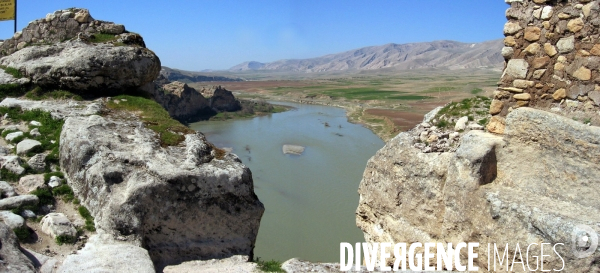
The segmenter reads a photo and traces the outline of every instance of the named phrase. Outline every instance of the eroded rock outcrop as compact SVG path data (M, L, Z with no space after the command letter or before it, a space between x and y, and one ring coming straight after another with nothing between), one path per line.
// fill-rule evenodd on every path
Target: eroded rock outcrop
M166 109L171 117L184 121L196 121L201 117L211 115L215 113L212 109L208 100L200 93L183 82L170 82L161 76L150 86L147 85L144 90L152 95L154 99Z
M36 272L35 268L31 260L26 257L20 250L19 244L17 238L12 230L8 226L1 222L0 223L0 255L1 259L0 266L0 271L8 273L15 273Z
M46 88L61 88L73 90L84 93L91 91L102 91L109 94L138 88L152 81L158 76L160 69L160 61L156 55L148 49L136 46L117 46L110 44L95 44L82 41L69 41L50 45L46 45L27 47L1 59L0 64L18 69L36 85Z
M227 257L233 255L252 255L259 224L264 208L254 193L252 177L250 172L235 155L221 153L213 148L200 133L185 135L185 142L178 146L161 147L154 132L146 128L139 121L119 120L93 115L88 117L71 117L66 119L60 139L60 162L69 184L75 193L96 219L96 228L120 240L145 248L157 267L192 260Z
M594 272L599 270L600 251L594 252L592 256L580 259L574 256L572 235L576 226L583 223L600 234L600 202L597 196L600 156L600 128L587 126L556 114L528 108L520 108L507 115L505 135L499 136L479 131L472 131L462 136L456 152L424 153L413 147L417 137L409 133L402 133L387 143L368 163L359 189L360 199L356 219L368 242L440 242L445 243L480 242L478 264L480 271L487 267L487 243L509 244L510 265L518 242L523 248L532 243L563 243L557 248L565 263L565 272ZM558 269L562 267L561 259L554 255L546 258L544 267ZM520 269L522 264L515 264Z
M233 93L220 86L218 86L215 90L213 94L210 98L210 104L211 108L218 112L231 112L236 111L241 109L241 105L239 101L234 97Z

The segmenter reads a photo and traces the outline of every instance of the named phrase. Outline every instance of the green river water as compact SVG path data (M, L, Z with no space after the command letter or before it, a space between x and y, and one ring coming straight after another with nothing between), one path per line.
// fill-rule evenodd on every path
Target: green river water
M348 242L352 243L364 241L362 233L355 225L355 212L359 198L357 190L368 159L385 143L369 130L359 125L349 123L343 109L333 107L276 102L296 108L289 111L251 119L192 123L190 127L205 134L208 140L217 146L231 148L252 171L256 193L265 206L265 212L261 222L254 254L264 260L273 259L283 261L294 257L315 262L339 262L340 242ZM301 156L284 154L281 147L285 144L306 146L305 152Z

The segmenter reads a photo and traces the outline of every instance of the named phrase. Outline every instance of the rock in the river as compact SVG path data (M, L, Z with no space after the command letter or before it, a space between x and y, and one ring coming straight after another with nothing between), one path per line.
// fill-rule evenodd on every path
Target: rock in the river
M74 227L69 219L62 213L50 213L46 215L41 219L41 228L44 233L51 236L53 238L60 236L66 236L75 237L77 233L76 229Z
M69 41L50 45L33 46L27 47L1 59L0 64L18 69L31 78L33 84L46 88L60 88L76 90L83 92L97 92L103 94L112 94L140 87L147 83L151 82L158 76L160 69L160 61L154 53L146 48L129 46L116 46L109 44L93 44L77 41Z
M67 256L62 265L58 270L59 273L99 272L141 273L152 273L156 272L146 249L130 244L116 241L105 234L100 234L90 237L84 248L80 250L75 254Z
M21 252L18 240L12 229L5 224L0 222L0 255L1 259L0 266L0 272L9 273L35 273L36 271L34 266L31 260Z
M154 132L144 127L140 121L118 120L97 116L67 118L63 127L60 140L60 162L67 181L76 195L94 216L97 229L135 245L146 247L156 266L160 267L185 261L225 257L233 255L251 255L264 207L255 194L251 173L234 154L218 154L201 134L188 134L180 146L161 147Z
M529 108L519 108L508 114L505 122L506 126L503 137L479 131L472 131L461 137L459 148L454 152L435 153L425 154L412 147L412 136L408 133L402 133L390 141L368 162L359 190L360 198L356 220L368 242L439 242L443 243L476 242L485 247L479 248L477 261L479 268L487 268L487 243L510 244L508 257L513 257L516 244L525 245L536 243L565 244L556 248L564 260L565 272L595 272L600 270L598 263L600 252L596 251L590 257L579 259L571 251L573 244L572 235L578 224L587 225L600 235L600 201L597 190L600 186L600 147L598 143L600 128L586 125L555 114ZM559 269L563 266L561 259L554 255L544 260L544 267ZM462 263L466 263L466 257L461 257Z
M305 147L299 145L295 145L285 144L282 148L283 153L285 154L302 155L305 149Z

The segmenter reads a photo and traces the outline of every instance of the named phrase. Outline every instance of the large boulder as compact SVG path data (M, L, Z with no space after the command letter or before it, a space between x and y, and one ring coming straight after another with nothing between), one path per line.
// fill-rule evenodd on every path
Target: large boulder
M196 121L200 118L207 115L214 114L214 112L210 107L209 101L195 89L182 82L169 82L161 76L156 82L156 86L153 86L143 89L150 93L151 93L155 100L160 104L168 111L170 116L178 120L191 122Z
M241 109L241 105L239 101L234 97L233 93L220 86L218 86L215 90L212 97L210 99L210 105L215 111L220 112L231 112L236 111Z
M597 190L600 186L600 144L600 128L587 126L552 113L526 108L519 108L507 115L505 135L500 136L473 130L462 137L456 152L424 153L412 146L417 140L410 132L402 133L390 141L369 161L359 188L360 199L356 219L368 242L390 242L395 243L430 242L453 243L455 247L458 242L479 242L477 265L482 270L487 267L488 243L501 245L500 251L504 251L505 244L509 244L508 257L514 257L518 242L525 256L525 248L532 243L538 243L537 256L540 243L561 244L556 249L564 261L566 272L597 272L600 268L597 262L600 258L600 251L595 251L590 257L579 258L572 249L577 247L572 234L578 234L580 225L587 226L600 235L600 201ZM544 268L559 270L563 261L553 252L551 257L544 257ZM521 263L515 263L514 267L521 269ZM462 264L467 263L466 256L462 258Z
M0 266L0 272L11 273L25 273L29 272L33 273L36 272L35 268L32 261L26 256L21 252L19 243L16 236L12 230L4 223L0 222L0 255L1 259Z
M77 235L77 231L74 227L70 220L62 213L50 213L46 215L41 219L41 230L46 234L52 237L52 238L56 238L62 236L74 237Z
M153 52L145 48L132 46L117 46L110 44L92 44L80 41L69 41L51 45L35 46L27 47L1 59L0 65L16 68L31 79L32 83L47 88L63 88L85 92L102 91L104 95L138 88L152 81L158 76L160 69L160 60Z
M186 261L227 257L233 255L252 255L260 220L265 209L255 194L251 172L241 162L237 156L216 149L199 133L186 135L184 142L177 146L161 147L155 133L136 120L119 120L93 115L88 117L71 117L66 119L60 138L60 162L67 181L82 204L86 206L94 217L97 229L121 240L147 249L157 268Z

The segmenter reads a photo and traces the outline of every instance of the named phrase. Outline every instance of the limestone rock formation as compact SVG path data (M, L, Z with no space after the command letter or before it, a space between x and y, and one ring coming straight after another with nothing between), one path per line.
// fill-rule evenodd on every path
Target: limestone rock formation
M29 78L33 84L46 88L61 88L75 90L82 93L94 91L102 91L104 95L138 88L152 81L158 76L160 69L160 60L153 52L145 48L134 46L117 46L110 44L92 44L81 41L69 41L50 45L31 46L18 51L0 60L0 65L16 68Z
M185 142L177 146L161 147L154 132L144 127L140 122L133 120L119 120L94 115L87 117L71 117L66 119L60 139L60 162L68 183L81 201L95 218L97 229L123 241L145 248L157 267L193 260L219 258L234 255L252 255L259 224L264 208L254 193L251 173L234 154L219 154L200 133L185 135Z
M220 86L218 86L215 90L212 97L210 97L210 104L211 108L218 112L231 112L236 111L241 109L241 104L234 96L231 92Z
M213 114L214 112L211 108L208 100L197 91L186 84L178 81L173 82L169 82L161 76L156 82L156 86L151 86L143 90L145 90L153 95L154 99L166 109L171 117L184 121L197 121L200 116Z
M472 131L462 136L456 152L424 153L413 147L416 137L409 132L400 134L391 140L369 161L359 188L360 199L356 219L368 242L440 242L445 243L480 242L478 265L481 271L487 266L487 243L510 244L508 257L513 257L517 242L523 248L532 243L563 243L557 249L565 263L565 272L597 272L600 268L597 262L600 257L600 251L594 252L592 256L580 259L571 251L575 243L571 237L578 224L586 225L600 234L600 200L597 196L600 156L600 128L586 125L552 113L528 108L519 108L507 115L504 136L499 136L479 131ZM545 259L545 268L559 269L563 266L557 255ZM520 271L521 264L514 264ZM464 265L467 257L461 257Z
M106 34L118 35L127 34L123 25L116 24L111 22L101 21L93 19L87 9L73 8L72 9L60 10L47 14L45 18L38 19L31 22L22 31L15 33L13 37L4 41L0 46L0 53L4 56L10 55L16 51L29 46L34 46L44 44L52 44L57 43L75 38L82 39L87 39L92 38L91 36L103 33ZM145 47L142 40L139 46Z
M105 234L92 236L88 241L83 249L72 255L67 256L62 265L57 272L62 273L97 272L112 272L135 273L151 273L155 272L154 267L146 249L130 244L116 241Z
M19 244L17 238L12 230L8 226L1 222L0 223L0 255L1 259L0 266L0 272L13 273L21 273L36 272L32 261L27 258L20 250Z

